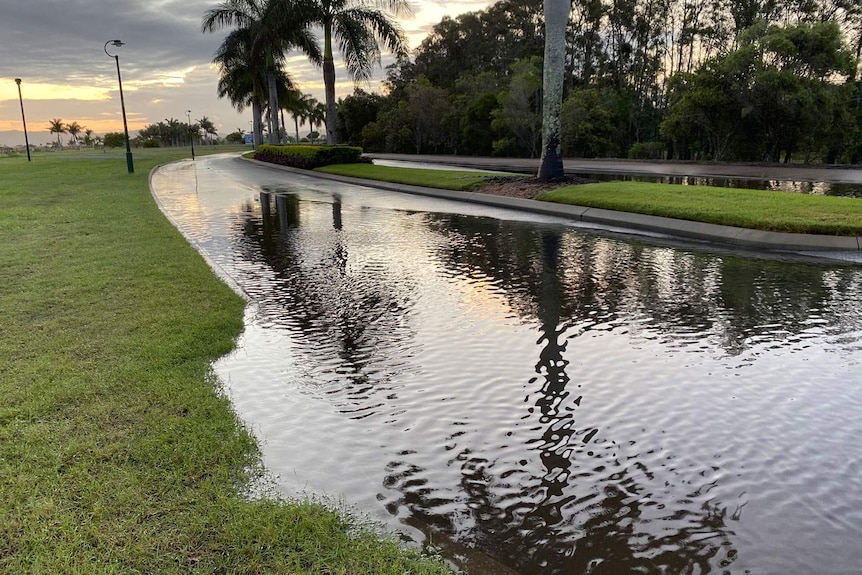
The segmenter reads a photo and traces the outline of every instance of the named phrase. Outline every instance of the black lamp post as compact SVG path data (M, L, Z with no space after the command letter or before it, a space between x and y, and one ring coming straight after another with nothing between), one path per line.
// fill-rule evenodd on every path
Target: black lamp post
M134 173L134 168L126 117L126 113L125 109L124 100L118 55L113 55L107 52L107 47L109 44L116 47L120 47L125 44L119 40L110 40L105 43L104 50L107 55L115 59L117 69L122 113L124 127L127 165L128 173Z
M192 129L190 114L191 110L186 110L190 135L191 143L191 156L193 161L195 160L194 139L194 133Z
M21 78L14 78L17 85L19 94L19 100L21 109L23 126L25 138L25 142L27 153L28 162L32 161L31 160L28 135L26 125L26 121L24 111L22 94L21 93Z

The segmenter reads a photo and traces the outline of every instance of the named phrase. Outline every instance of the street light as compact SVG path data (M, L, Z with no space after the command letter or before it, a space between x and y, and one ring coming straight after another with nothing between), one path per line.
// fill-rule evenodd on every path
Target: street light
M107 47L109 44L115 47L120 47L125 44L119 40L110 40L105 43L104 50L107 55L115 59L117 69L122 112L125 137L126 157L128 173L134 173L134 168L126 117L126 113L125 109L124 100L118 55L113 55L107 52Z
M189 129L191 140L191 156L193 161L195 160L194 141L194 134L192 128L190 115L191 109L186 111L187 114Z
M18 88L20 106L21 108L23 128L24 128L25 142L27 153L28 163L31 159L28 136L26 125L26 121L24 112L23 101L21 91L21 78L14 78Z

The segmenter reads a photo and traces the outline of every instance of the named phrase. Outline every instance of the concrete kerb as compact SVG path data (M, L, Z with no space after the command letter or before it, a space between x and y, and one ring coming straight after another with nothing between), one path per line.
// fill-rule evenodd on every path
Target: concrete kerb
M310 171L244 158L247 161L263 166L312 177L392 191L467 202L494 207L514 209L544 215L566 218L585 223L661 234L684 239L690 239L726 245L780 252L810 251L815 252L862 251L862 238L856 237L772 232L690 221L656 216L515 198L470 192L455 191L342 176Z

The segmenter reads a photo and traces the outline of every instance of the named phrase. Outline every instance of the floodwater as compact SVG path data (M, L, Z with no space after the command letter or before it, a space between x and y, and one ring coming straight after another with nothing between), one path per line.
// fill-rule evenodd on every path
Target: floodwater
M565 221L332 183L217 158L167 166L152 178L159 201L178 226L251 299L239 348L216 365L240 416L261 439L265 463L283 493L327 494L416 541L441 547L448 559L477 573L562 574L694 573L843 574L862 570L862 268L760 259L661 246L584 232Z

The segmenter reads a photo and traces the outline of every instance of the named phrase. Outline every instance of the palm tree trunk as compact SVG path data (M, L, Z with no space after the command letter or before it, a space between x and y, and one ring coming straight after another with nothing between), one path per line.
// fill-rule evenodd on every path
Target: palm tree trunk
M253 121L254 149L257 150L259 145L263 142L262 117L262 108L259 100L256 96L252 101Z
M279 144L278 104L276 78L274 72L270 71L267 74L269 97L269 144Z
M565 35L570 9L570 0L544 0L545 30L545 42L543 76L543 111L542 134L542 155L537 178L542 181L546 181L562 177L564 173L561 150L560 127L561 129L560 116L562 106L565 57Z
M335 145L337 140L336 128L335 73L334 62L332 50L332 26L331 22L324 22L324 36L325 44L324 49L323 72L325 88L326 112L326 143L329 145Z

